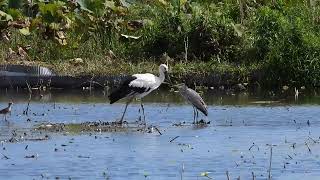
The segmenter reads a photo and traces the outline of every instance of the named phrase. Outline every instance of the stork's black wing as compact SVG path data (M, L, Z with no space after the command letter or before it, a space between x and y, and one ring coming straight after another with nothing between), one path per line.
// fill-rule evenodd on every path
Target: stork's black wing
M111 93L108 97L110 101L110 104L112 104L117 101L130 95L137 93L141 94L142 93L146 92L149 88L143 87L139 87L129 86L129 84L134 80L138 78L134 76L130 76L125 80L124 80L118 88Z

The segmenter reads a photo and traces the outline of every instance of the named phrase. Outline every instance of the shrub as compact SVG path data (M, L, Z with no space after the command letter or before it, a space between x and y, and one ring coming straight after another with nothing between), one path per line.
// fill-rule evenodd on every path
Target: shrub
M311 13L309 7L299 6L301 7L291 6L278 9L272 9L269 7L263 7L258 10L256 22L255 37L256 38L255 45L259 52L259 56L263 61L267 75L266 79L266 83L271 86L289 84L297 86L304 85L314 86L319 85L320 65L320 35L311 21L310 17Z
M143 10L139 11L134 8L141 8L141 6L134 7L130 12L138 12L139 15L134 16L144 19L148 19L152 23L146 26L140 33L142 36L142 41L132 45L135 52L140 52L140 56L142 55L147 58L154 57L158 57L166 52L172 57L179 59L185 51L185 43L188 42L188 58L191 60L209 61L213 58L217 58L222 61L235 62L240 62L242 55L246 47L245 42L245 38L243 34L239 35L236 31L236 27L238 22L234 20L234 7L227 4L216 5L212 4L205 5L198 3L191 4L185 4L179 14L172 5L166 6L161 6L156 4L145 6ZM138 47L139 49L135 48L134 46Z

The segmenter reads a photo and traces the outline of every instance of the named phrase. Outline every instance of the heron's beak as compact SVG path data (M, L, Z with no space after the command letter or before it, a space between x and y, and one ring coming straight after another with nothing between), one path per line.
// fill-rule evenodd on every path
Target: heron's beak
M165 73L165 80L166 78L168 82L171 86L172 84L172 83L169 75L167 71Z

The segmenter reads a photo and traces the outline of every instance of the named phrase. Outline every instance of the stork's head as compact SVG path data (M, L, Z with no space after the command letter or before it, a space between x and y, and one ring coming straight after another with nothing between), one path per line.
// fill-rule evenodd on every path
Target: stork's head
M160 74L163 73L164 73L165 77L165 80L166 78L171 85L171 81L170 78L168 74L169 70L167 65L163 64L162 63L159 67Z
M168 72L168 66L164 64L161 64L159 67L159 71L163 72L164 73Z

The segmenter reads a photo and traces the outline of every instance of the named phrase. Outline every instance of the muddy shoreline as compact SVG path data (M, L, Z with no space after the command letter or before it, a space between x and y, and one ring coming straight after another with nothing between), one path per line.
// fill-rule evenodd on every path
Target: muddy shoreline
M120 74L89 75L87 74L75 76L67 75L62 75L51 70L45 67L39 66L11 65L0 65L0 89L17 88L43 88L64 89L95 88L97 89L112 88L120 83L130 75ZM209 72L204 74L194 73L183 73L171 72L170 77L173 83L180 83L182 82L186 84L190 87L198 86L202 87L226 89L236 89L243 90L248 87L261 86L256 82L260 82L263 78L263 73L261 72L244 73L236 72Z
M99 89L112 88L120 84L128 75L118 75L96 76L91 76L86 75L82 76L18 76L0 76L0 89L8 89L27 88L29 84L32 88L61 89L85 89L92 88ZM246 79L249 81L243 81L244 78L239 76L228 74L215 74L211 74L206 76L202 75L194 75L178 76L172 75L171 79L172 79L174 83L178 83L183 82L190 87L198 86L224 90L225 89L244 90L248 88L252 89L256 89L259 85L259 83L252 83L257 82L261 79L261 75L257 74L250 76L251 77Z

